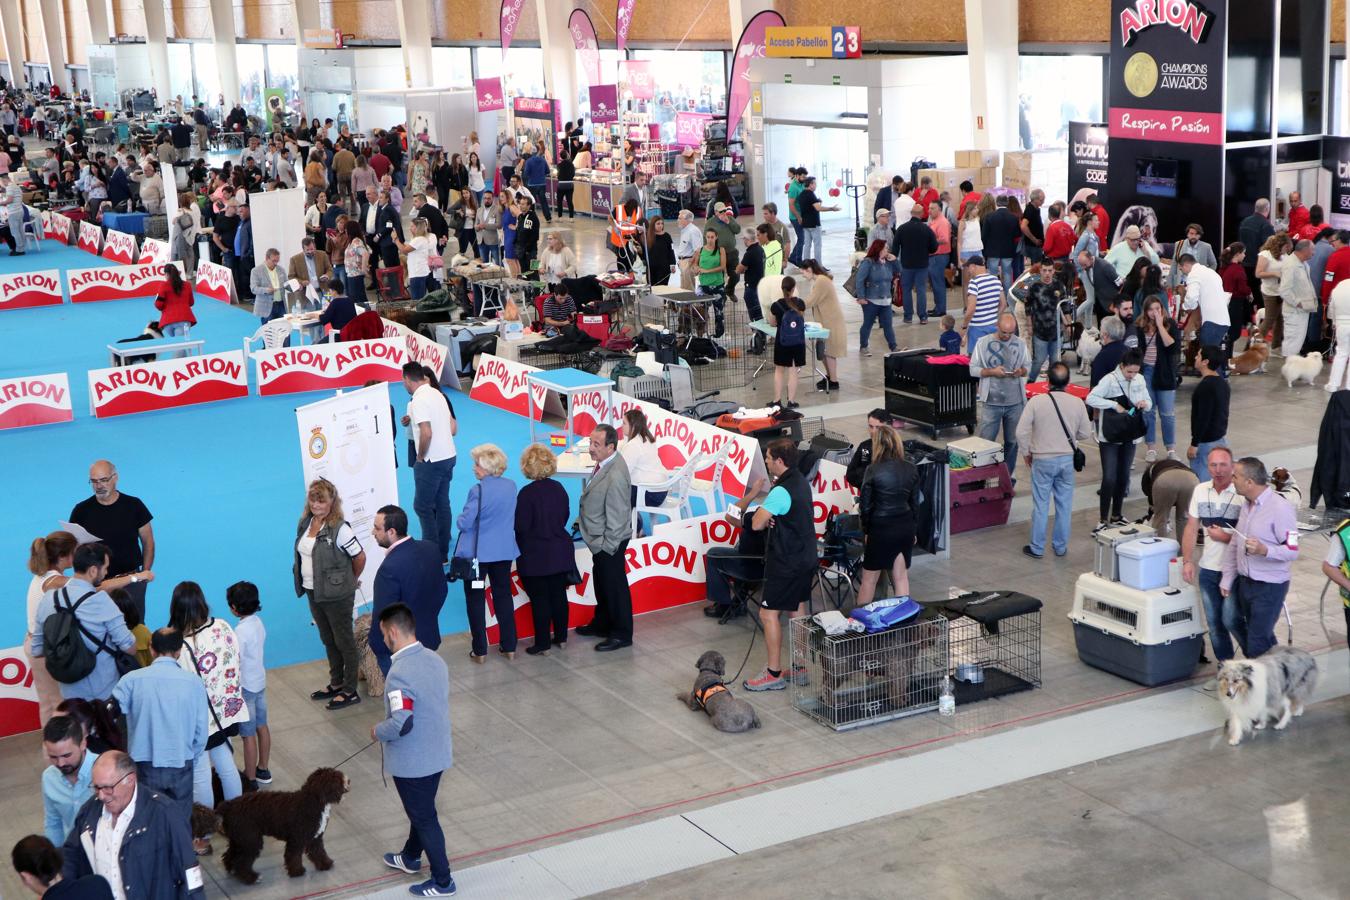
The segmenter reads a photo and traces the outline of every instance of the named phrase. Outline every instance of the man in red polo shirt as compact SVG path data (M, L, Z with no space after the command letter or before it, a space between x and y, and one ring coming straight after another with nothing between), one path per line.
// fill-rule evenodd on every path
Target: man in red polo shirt
M939 198L938 192L932 186L931 177L925 176L919 179L919 186L914 190L912 195L915 201L915 205L921 209L921 217L925 222L928 218L928 208L931 203L938 202Z
M1103 255L1112 243L1110 237L1110 216L1099 200L1095 192L1084 199L1089 209L1096 217L1096 230Z
M1320 294L1324 310L1330 297L1332 290L1343 281L1350 279L1350 242L1346 242L1350 236L1350 232L1340 231L1337 235L1343 244L1328 257L1322 284L1320 288Z
M963 194L963 197L960 203L958 213L958 220L964 219L965 212L968 205L973 204L978 204L982 197L982 193L974 190L973 184L969 181L962 181L959 187Z
M1296 234L1309 222L1310 214L1308 207L1304 206L1301 201L1301 192L1293 191L1289 195L1288 233L1292 235Z
M1044 256L1051 261L1067 261L1076 242L1073 228L1063 218L1065 204L1061 201L1057 201L1048 208L1049 223L1046 229L1043 248Z

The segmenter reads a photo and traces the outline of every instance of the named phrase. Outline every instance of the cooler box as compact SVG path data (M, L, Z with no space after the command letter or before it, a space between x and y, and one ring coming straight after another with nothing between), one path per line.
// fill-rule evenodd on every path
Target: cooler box
M1146 686L1154 686L1187 677L1194 672L1204 645L1205 627L1200 595L1195 586L1165 587L1143 591L1086 572L1077 579L1073 608L1068 617L1073 624L1079 657L1084 663Z
M1168 538L1149 537L1124 543L1116 548L1119 581L1127 586L1140 590L1152 590L1167 585L1169 581L1169 567L1171 560L1179 554L1180 546L1176 541Z
M1006 467L1001 463L990 465L949 471L950 531L954 534L1007 523L1010 512L1013 494L1011 480Z
M103 224L112 229L128 234L144 235L146 214L137 212L127 213L108 212L103 215Z
M1094 533L1096 548L1094 571L1096 575L1109 581L1119 581L1119 574L1117 553L1120 546L1130 542L1154 537L1156 532L1149 524L1128 524L1123 526L1103 529Z
M1002 444L976 437L971 437L961 440L950 442L948 446L951 467L955 468L982 467L1004 462L1004 449Z

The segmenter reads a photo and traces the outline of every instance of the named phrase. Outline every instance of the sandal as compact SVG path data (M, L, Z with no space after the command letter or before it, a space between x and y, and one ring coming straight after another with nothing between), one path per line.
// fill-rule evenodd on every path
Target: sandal
M328 710L338 710L362 702L359 694L355 692L350 693L340 692L325 705Z
M328 700L338 696L341 692L341 688L330 685L326 688L312 692L310 696L311 700Z

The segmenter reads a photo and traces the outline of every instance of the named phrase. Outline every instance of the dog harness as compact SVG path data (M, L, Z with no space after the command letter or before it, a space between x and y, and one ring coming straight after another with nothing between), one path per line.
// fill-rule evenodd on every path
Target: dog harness
M693 695L701 707L706 711L706 704L709 697L714 696L719 693L726 693L728 690L724 683L719 682L710 685L700 690L693 691Z

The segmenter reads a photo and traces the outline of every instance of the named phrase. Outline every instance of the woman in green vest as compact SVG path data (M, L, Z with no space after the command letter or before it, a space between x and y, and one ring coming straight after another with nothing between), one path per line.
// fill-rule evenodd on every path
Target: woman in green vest
M709 227L704 234L704 244L698 255L696 267L698 290L699 295L711 296L716 320L715 336L720 337L724 329L725 286L727 278L727 262L725 250L718 245L718 233Z

